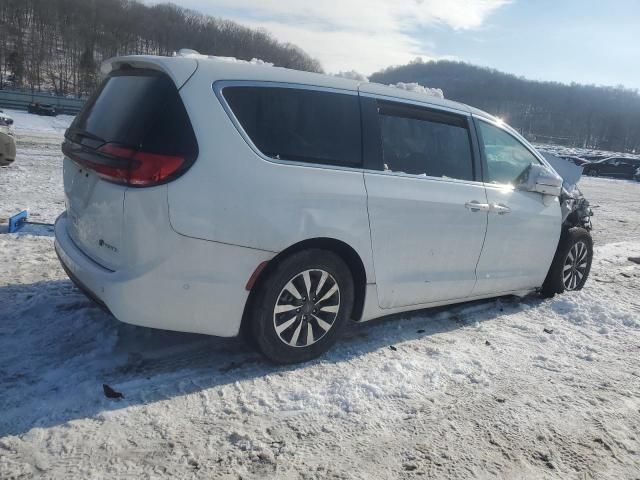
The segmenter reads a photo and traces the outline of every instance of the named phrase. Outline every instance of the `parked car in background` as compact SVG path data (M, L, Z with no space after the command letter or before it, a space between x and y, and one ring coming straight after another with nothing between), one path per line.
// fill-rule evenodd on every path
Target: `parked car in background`
M0 166L7 166L13 163L15 159L16 155L16 149L15 138L12 130L9 126L5 125L0 125Z
M313 73L208 58L139 56L121 57L106 62L107 77L65 133L63 174L67 210L55 222L55 249L67 274L81 289L124 322L151 327L224 336L246 335L269 359L281 363L306 361L328 350L350 320L363 321L395 313L510 294L522 295L540 289L545 296L583 288L593 259L589 214L584 202L563 191L563 180L523 137L495 117L467 105L386 86Z
M568 155L561 155L560 158L562 158L578 166L579 166L583 167L592 162L580 157Z
M13 125L14 122L13 118L1 110L0 111L0 126L9 126Z
M579 157L591 162L595 162L609 158L612 155L602 154L586 154Z
M602 176L618 178L624 178L631 179L636 178L638 168L640 168L640 159L629 158L625 157L612 157L598 161L593 162L585 166L584 171L584 175L595 176Z
M29 113L47 116L56 116L57 112L54 106L50 104L36 103L29 104L27 109Z

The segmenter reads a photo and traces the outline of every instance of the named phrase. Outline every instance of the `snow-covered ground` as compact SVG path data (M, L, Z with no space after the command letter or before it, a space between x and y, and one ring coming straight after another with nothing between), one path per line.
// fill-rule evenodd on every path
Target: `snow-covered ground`
M274 368L237 340L152 330L121 324L91 304L66 278L55 257L51 228L32 225L19 234L0 233L0 478L259 478L580 478L637 479L640 466L640 268L627 258L640 255L640 183L588 178L580 185L595 207L596 258L585 290L545 300L532 296L521 301L509 298L419 312L354 326L326 357L304 365ZM11 111L15 121L19 154L14 166L0 169L0 220L19 209L30 208L32 219L50 223L63 208L59 146L69 118L44 118ZM105 399L103 382L124 394L124 400Z

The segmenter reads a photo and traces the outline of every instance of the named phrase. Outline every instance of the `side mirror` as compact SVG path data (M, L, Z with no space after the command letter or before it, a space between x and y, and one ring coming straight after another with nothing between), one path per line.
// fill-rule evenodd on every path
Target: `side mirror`
M518 186L518 188L523 190L540 193L544 195L559 196L562 191L563 180L557 173L545 166L540 164L531 164L525 173L523 180Z

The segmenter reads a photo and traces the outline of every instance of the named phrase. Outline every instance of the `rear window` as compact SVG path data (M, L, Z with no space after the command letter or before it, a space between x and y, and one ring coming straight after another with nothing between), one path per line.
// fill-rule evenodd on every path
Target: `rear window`
M90 99L72 124L66 135L70 140L85 143L115 143L147 152L181 156L193 159L197 156L197 142L188 116L175 85L164 73L148 70L126 70L110 74Z
M223 95L240 124L253 143L264 155L276 159L354 167L362 165L361 134L359 105L357 95L291 88L243 86L224 87Z

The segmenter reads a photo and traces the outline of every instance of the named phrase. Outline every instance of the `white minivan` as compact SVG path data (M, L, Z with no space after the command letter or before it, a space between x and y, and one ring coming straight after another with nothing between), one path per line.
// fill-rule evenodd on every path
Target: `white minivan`
M246 334L269 359L283 363L305 361L327 351L349 320L364 321L394 313L484 298L542 290L546 295L583 288L589 272L593 250L584 200L566 193L560 178L541 155L517 133L493 116L462 104L381 85L304 72L195 55L169 57L123 56L104 63L106 78L67 131L63 145L66 210L55 223L55 249L66 272L79 287L121 321L149 327L222 336Z

